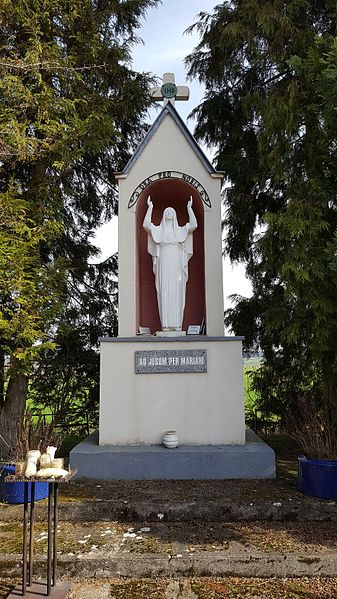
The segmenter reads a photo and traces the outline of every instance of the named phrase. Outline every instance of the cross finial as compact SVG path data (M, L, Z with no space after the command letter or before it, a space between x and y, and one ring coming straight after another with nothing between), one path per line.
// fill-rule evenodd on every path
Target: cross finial
M169 101L175 106L175 100L179 101L185 101L189 99L189 88L186 86L175 86L175 75L172 73L163 73L163 85L160 87L156 87L151 89L151 94L152 98L156 101L160 101L164 100L164 107Z

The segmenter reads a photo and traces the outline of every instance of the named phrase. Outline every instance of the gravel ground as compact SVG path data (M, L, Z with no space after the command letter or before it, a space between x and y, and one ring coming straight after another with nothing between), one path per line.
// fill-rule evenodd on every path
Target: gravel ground
M174 580L150 580L135 579L128 581L114 580L106 582L102 585L94 582L90 584L76 583L69 599L206 599L235 598L256 599L260 598L277 599L332 599L337 597L336 585L337 579L331 580L317 579L275 579L267 580L263 579L217 578L198 578L200 579Z
M129 580L111 579L103 581L92 580L86 581L74 579L73 584L73 589L67 599L219 599L224 598L235 599L337 599L337 579L311 578L294 579L286 578L274 578L268 579L227 577L223 578L158 579L133 579ZM4 599L16 583L14 581L8 581L0 578L0 598Z
M334 576L334 564L337 559L337 507L335 502L325 502L302 496L296 489L296 453L278 457L278 479L271 481L75 481L60 487L59 547L60 565L69 563L60 573L84 577L75 581L70 599L179 599L260 598L337 599L337 578L318 578L316 573L328 572L328 576ZM0 552L20 557L22 538L22 506L0 505ZM44 572L46 545L46 501L38 503L35 533L35 548L37 561ZM256 576L252 578L218 577L235 571L215 566L225 562L227 554L234 564L241 559L242 569L236 571L239 576ZM97 559L98 566L104 568L104 559L108 560L103 579L91 580L91 575L96 577L95 569L89 567L86 574L84 564ZM288 573L282 563L303 568L301 578L280 578ZM0 599L4 598L15 584L15 580L0 579ZM151 565L153 572L151 578L143 578L141 563ZM188 562L193 559L198 566L193 573L204 578L190 578ZM125 567L119 575L114 560ZM156 564L164 570L159 578ZM297 575L297 569L290 569L291 576ZM269 575L280 577L256 578ZM79 566L83 561L83 573Z
M337 552L337 522L322 522L316 527L314 536L311 522L257 522L197 523L130 523L126 524L117 522L76 524L68 522L60 522L58 531L58 549L60 555L92 554L96 556L100 554L111 555L118 553L165 554L200 552L217 552L232 549L238 550L251 548L264 552L300 553L313 555L325 553ZM22 525L18 523L2 523L0 525L0 545L2 554L20 554L22 546ZM36 523L35 528L35 554L45 556L47 549L47 535L44 523Z

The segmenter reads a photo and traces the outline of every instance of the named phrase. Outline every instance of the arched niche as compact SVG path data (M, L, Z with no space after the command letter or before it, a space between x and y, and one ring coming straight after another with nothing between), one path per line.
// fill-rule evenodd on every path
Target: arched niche
M194 187L179 179L172 178L153 182L145 188L138 199L136 209L136 318L137 333L140 326L149 327L152 334L161 329L152 263L152 258L147 250L147 234L143 227L143 222L147 208L147 199L150 194L154 206L152 220L155 225L159 225L165 208L170 206L176 210L179 225L183 226L188 222L187 203L191 194L193 198L193 209L199 226L193 234L193 255L189 262L189 276L186 291L186 301L183 322L183 330L187 330L188 326L192 324L201 324L205 317L206 312L205 307L204 224L204 210L201 197Z

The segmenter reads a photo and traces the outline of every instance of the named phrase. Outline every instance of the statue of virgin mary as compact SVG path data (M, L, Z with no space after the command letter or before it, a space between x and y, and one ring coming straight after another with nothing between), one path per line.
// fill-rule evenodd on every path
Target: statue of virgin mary
M178 225L176 212L173 208L169 207L164 210L160 225L156 226L151 222L153 208L153 204L149 196L147 201L148 207L144 220L143 225L148 234L148 251L152 256L160 319L163 331L181 331L185 306L186 288L188 277L188 262L193 254L193 232L197 227L197 221L192 209L192 195L188 201L187 208L189 220L183 227Z

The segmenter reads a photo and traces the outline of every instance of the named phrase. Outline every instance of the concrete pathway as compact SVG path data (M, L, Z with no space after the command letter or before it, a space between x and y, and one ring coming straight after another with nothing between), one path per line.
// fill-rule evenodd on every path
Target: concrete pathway
M58 564L59 576L76 581L72 599L135 599L217 599L221 597L307 597L311 599L335 597L337 564L337 507L335 502L317 500L301 496L292 485L283 485L275 481L210 481L173 483L144 481L137 483L115 481L106 485L94 481L90 484L72 483L62 488L59 515L59 547ZM0 577L8 581L21 577L22 506L10 506L2 504L0 508ZM44 577L46 568L46 501L38 502L35 532L35 577ZM263 594L268 587L270 594Z

